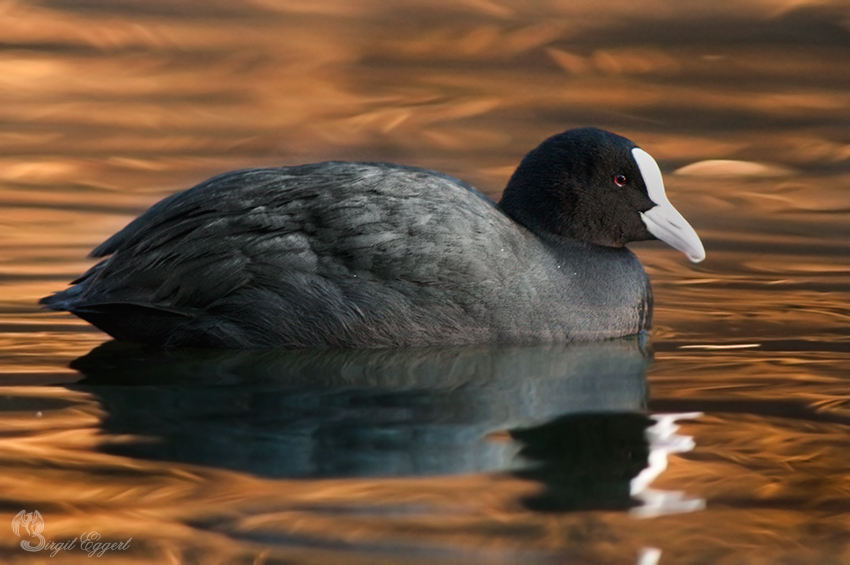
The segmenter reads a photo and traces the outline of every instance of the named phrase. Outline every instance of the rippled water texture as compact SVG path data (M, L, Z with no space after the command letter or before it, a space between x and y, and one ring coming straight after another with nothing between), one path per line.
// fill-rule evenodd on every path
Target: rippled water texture
M845 1L724 0L572 1L108 0L0 2L0 462L0 503L8 524L18 516L18 534L0 524L0 551L10 561L85 561L84 541L127 542L99 558L136 563L459 563L850 564L850 331L850 11ZM697 266L657 242L634 246L654 281L656 322L647 344L633 339L578 347L434 349L374 352L159 352L114 343L76 318L37 309L36 299L62 287L89 266L88 251L159 198L229 169L339 159L395 161L446 171L496 197L523 153L551 134L576 125L602 126L633 139L660 162L671 199L702 236L709 257ZM78 540L73 547L29 554L20 542L34 543L37 510L46 544Z

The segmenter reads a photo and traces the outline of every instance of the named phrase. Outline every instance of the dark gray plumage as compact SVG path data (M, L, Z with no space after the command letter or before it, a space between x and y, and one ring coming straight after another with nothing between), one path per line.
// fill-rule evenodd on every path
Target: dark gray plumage
M511 180L500 206L463 182L443 174L400 165L337 162L226 173L160 202L91 252L93 257L107 257L62 291L41 301L51 309L70 311L117 338L163 346L192 346L238 348L279 347L368 347L497 342L549 342L605 338L637 333L649 325L652 298L648 279L636 256L621 245L627 241L653 238L641 218L653 205L631 152L634 143L601 130L583 129L556 135L529 155ZM610 180L616 175L628 176L631 184L627 191ZM598 233L616 233L606 242ZM582 230L593 234L582 242Z

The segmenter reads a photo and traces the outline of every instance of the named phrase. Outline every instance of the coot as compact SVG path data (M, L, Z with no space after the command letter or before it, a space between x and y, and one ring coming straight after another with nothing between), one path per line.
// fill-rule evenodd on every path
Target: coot
M153 345L231 348L385 347L477 343L535 343L608 338L637 333L650 326L652 297L648 276L637 258L624 243L659 238L699 262L705 255L699 236L667 200L659 168L653 158L626 138L594 128L581 128L554 135L528 154L512 176L498 204L460 180L441 173L396 164L335 162L228 172L161 201L91 252L91 257L104 258L65 290L40 300L47 308L72 312L116 338Z

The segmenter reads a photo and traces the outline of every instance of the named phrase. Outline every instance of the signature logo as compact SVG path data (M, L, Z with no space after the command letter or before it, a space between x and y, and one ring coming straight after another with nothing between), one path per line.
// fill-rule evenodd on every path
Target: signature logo
M101 556L108 551L125 550L129 547L132 537L122 542L100 542L101 535L95 531L85 533L73 539L62 542L49 541L42 535L45 525L44 517L37 510L28 513L22 509L12 520L11 525L13 533L19 537L24 537L20 544L24 550L34 552L45 550L50 551L51 557L56 555L59 551L76 549L79 541L79 548L90 556ZM38 543L34 546L30 541L34 536Z
M25 510L21 510L12 520L12 530L15 535L21 537L22 528L30 538L36 537L38 541L38 545L32 545L28 539L21 540L21 547L26 550L33 552L43 550L47 542L41 534L44 529L44 520L41 514L36 510L27 514Z

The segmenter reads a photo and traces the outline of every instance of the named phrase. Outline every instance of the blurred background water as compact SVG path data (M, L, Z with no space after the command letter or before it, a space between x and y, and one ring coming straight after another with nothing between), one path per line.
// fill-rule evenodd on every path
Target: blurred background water
M212 563L850 563L850 374L850 7L842 0L641 1L387 0L77 0L0 1L0 462L0 504L10 522L20 510L41 512L45 539L58 543L96 530L104 541L133 541L101 558L113 561ZM579 347L434 349L388 352L159 352L118 344L74 317L39 310L34 303L87 269L89 250L160 198L230 169L337 159L393 161L445 171L497 197L519 159L548 135L583 124L603 127L631 138L660 161L671 199L701 235L709 257L698 266L658 243L634 245L653 281L657 305L649 344L634 339ZM28 554L11 528L0 536L6 560L75 562L88 557L79 549Z

